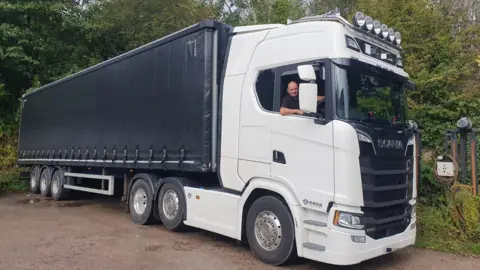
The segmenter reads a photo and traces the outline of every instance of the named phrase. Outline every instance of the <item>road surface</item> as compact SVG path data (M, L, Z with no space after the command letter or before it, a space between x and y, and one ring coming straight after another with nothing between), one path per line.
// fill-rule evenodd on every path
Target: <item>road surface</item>
M480 269L480 259L470 258L411 248L403 250L351 267L337 267L301 259L296 264L281 268L264 265L253 257L247 247L238 244L233 240L200 230L194 230L182 233L173 233L164 228L161 224L149 226L139 226L132 223L120 204L118 199L93 197L86 199L63 202L57 202L28 194L0 194L0 269L10 270L23 269L86 269L90 270L105 269L137 269L141 270L154 269L280 269L415 269L427 270L432 269L458 269L467 270Z

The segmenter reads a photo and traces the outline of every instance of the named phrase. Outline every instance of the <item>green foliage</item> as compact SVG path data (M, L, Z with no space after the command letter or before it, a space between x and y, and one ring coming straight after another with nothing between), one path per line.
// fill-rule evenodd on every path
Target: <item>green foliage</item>
M222 0L217 2L216 6L217 10L221 10L219 19L229 24L236 25L264 24L275 23L280 23L285 24L288 19L297 19L305 15L306 11L302 0L278 0L274 1L270 0Z
M358 0L355 8L361 10L402 33L405 69L416 83L419 90L409 94L410 117L419 123L424 131L423 141L426 147L440 147L444 130L453 126L456 120L463 116L471 117L476 125L480 125L480 120L477 108L480 104L479 87L473 83L477 79L473 76L479 71L474 61L480 42L474 38L479 36L480 30L477 24L467 25L466 11L457 8L455 14L449 14L449 10L454 10L455 1L443 1L435 5L426 0L399 1L375 0Z
M0 193L5 192L16 192L25 191L29 189L29 186L27 181L25 181L19 180L19 176L18 171L3 171L5 172L0 172Z
M444 204L439 204L435 206L424 206L421 203L417 211L418 233L417 246L442 251L446 251L465 254L475 254L480 255L480 247L478 243L480 240L480 201L478 197L474 197L468 190L461 190L455 193L449 192L446 193L447 199Z
M134 0L117 0L113 1L99 1L94 5L91 6L88 12L88 21L86 24L86 34L89 41L88 46L90 50L98 55L104 60L112 57L145 44L198 22L203 19L215 16L216 9L207 3L201 1L189 0L179 0L175 1L167 0L146 0L142 1Z

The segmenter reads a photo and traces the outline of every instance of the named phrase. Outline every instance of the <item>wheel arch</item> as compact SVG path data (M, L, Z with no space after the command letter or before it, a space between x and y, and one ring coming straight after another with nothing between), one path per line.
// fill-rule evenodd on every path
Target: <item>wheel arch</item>
M274 196L280 199L289 209L292 215L295 228L298 226L298 222L296 212L292 208L292 206L298 206L299 202L295 196L291 188L280 182L274 182L263 179L252 179L248 184L248 185L243 193L239 203L239 211L237 219L238 220L237 239L240 240L245 240L245 234L246 218L249 210L254 201L261 197L268 195Z
M184 187L189 186L195 186L195 185L194 181L188 178L184 177L174 176L169 176L171 177L162 178L159 182L154 194L154 198L157 200L159 199L161 187L162 188L165 184L170 183L176 185L177 185L183 190L183 194L185 197L185 192ZM188 211L187 210L187 204L185 200L185 211L182 218L184 220L188 219L187 218Z

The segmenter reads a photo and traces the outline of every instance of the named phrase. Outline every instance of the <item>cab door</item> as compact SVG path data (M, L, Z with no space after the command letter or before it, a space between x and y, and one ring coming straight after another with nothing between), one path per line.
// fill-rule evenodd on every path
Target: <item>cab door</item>
M306 207L326 212L329 202L334 200L334 159L333 136L333 123L327 121L314 123L316 118L298 115L290 115L284 116L277 114L271 118L271 148L272 152L271 173L272 180L286 183L293 189L298 196L298 200ZM276 68L276 75L276 102L287 94L286 88L289 82L293 80L300 84L302 80L298 78L297 68L298 64ZM317 63L316 70L318 95L327 97L323 104L330 101L329 91L325 91L327 84L325 79L327 71L322 63ZM274 110L280 110L279 104ZM321 103L318 108L324 108Z
M321 211L326 211L329 202L333 201L334 189L333 122L319 124L315 123L315 118L296 115L283 116L279 113L281 100L286 93L286 86L290 80L298 80L296 68L300 64L261 69L253 76L247 76L243 89L241 108L239 140L238 174L245 183L255 178L261 178L282 183L296 194L298 201L310 208ZM319 90L319 94L325 93L329 99L324 78L326 77L323 69L320 65L317 69Z

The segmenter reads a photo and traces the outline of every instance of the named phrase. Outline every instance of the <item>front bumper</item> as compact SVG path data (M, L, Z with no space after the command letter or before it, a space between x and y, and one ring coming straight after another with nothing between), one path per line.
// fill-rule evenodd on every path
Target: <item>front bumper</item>
M363 261L387 254L414 244L416 237L416 218L413 217L410 224L402 233L389 237L375 240L367 236L363 233L353 234L340 231L335 228L325 228L321 231L317 231L305 228L304 235L304 242L302 246L302 257L316 261L337 265L352 265L357 264ZM362 235L366 237L366 243L356 243L352 241L352 235ZM317 247L324 247L323 250Z

